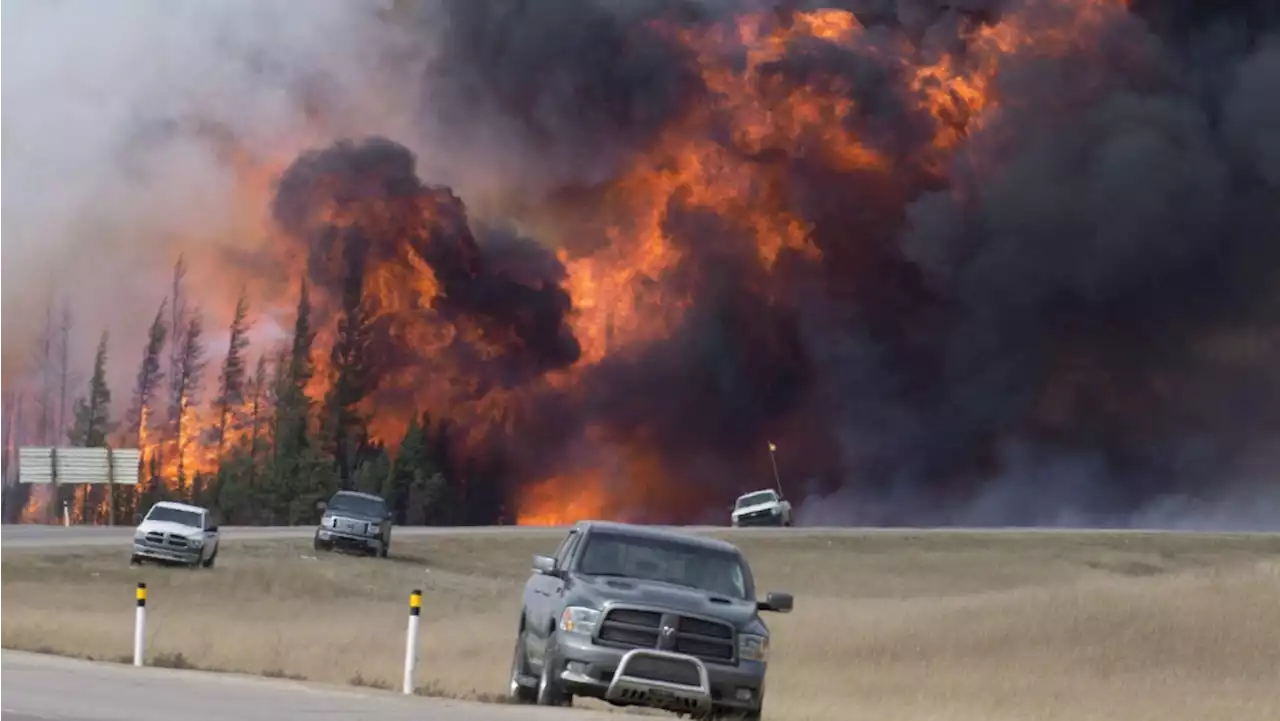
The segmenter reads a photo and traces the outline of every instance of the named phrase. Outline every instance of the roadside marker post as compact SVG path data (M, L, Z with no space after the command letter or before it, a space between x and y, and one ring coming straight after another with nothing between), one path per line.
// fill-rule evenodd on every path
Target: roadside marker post
M416 662L416 650L420 624L421 602L422 591L415 588L411 593L409 599L409 615L406 636L406 643L404 663L403 694L410 695L415 691L413 681Z
M136 588L136 610L133 652L133 666L141 668L144 664L144 644L146 611L147 589L145 582L138 582Z

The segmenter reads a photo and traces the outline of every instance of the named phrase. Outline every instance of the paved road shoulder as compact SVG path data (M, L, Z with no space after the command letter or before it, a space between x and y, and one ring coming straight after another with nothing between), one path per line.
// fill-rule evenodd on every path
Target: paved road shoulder
M91 662L40 654L4 650L0 655L3 719L75 721L198 721L290 721L312 719L363 721L420 721L425 718L441 721L539 721L563 718L563 710L497 705L403 696L393 693L359 689L344 689L308 683L237 675L153 668L139 668L118 664ZM592 713L574 713L573 717L582 721L597 721L608 716Z

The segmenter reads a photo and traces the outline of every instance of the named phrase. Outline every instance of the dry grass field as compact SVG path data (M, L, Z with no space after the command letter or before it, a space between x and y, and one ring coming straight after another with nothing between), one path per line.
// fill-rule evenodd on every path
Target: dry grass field
M773 638L766 717L771 719L998 720L1280 719L1280 536L1033 533L890 533L782 536L764 531L733 536L751 559L762 589L790 590L797 596L793 615L769 615ZM5 552L2 565L2 645L6 647L116 660L130 653L135 581L150 585L148 652L157 662L299 677L326 682L393 686L400 676L407 593L416 586L425 590L419 674L428 692L462 696L496 697L505 687L521 586L528 573L530 554L554 549L556 537L507 535L400 539L389 560L313 554L307 542L227 543L214 571L129 567L121 550L44 555Z

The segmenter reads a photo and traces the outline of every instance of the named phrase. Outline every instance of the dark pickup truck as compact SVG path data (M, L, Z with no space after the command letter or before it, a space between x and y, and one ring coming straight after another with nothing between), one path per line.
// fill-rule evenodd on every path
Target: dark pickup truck
M790 612L794 600L788 593L770 593L758 602L749 564L736 546L720 540L658 528L584 520L571 529L554 556L533 556L533 574L525 586L510 676L510 694L515 702L554 706L571 705L574 696L599 698L619 706L644 706L705 718L760 719L764 702L769 636L760 611Z
M355 551L387 558L390 548L392 525L392 515L384 499L376 495L352 491L338 491L329 500L318 504L323 513L314 536L314 547L316 551L327 551L337 548Z

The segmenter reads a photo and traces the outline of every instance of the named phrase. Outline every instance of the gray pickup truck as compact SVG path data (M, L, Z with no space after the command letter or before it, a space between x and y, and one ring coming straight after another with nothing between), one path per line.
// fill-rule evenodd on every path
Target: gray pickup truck
M373 494L351 491L338 491L328 501L317 504L323 513L314 537L314 548L318 551L325 551L337 548L361 552L386 558L389 552L392 527L392 514L383 498Z
M760 719L764 700L769 636L760 611L790 612L794 601L788 593L770 593L758 602L749 564L736 546L720 540L658 528L586 520L573 526L553 557L534 555L533 574L525 586L510 676L510 694L515 702L554 706L571 705L574 696L599 698L619 706L645 706L705 718Z

